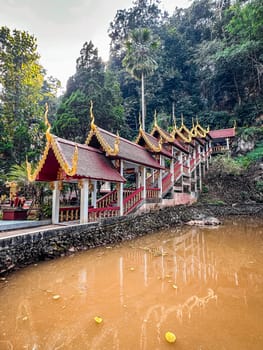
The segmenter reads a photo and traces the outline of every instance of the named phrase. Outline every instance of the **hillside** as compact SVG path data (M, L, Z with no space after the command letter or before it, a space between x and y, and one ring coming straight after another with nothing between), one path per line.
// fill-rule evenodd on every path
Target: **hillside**
M239 174L235 174L225 173L221 171L219 173L217 165L212 164L206 177L203 184L203 191L199 199L199 203L204 203L216 204L223 203L227 204L242 203L263 203L263 161L257 161L248 168Z

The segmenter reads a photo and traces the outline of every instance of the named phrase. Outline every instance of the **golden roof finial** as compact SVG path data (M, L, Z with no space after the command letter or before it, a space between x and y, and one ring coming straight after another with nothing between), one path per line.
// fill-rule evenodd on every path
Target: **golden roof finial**
M95 122L95 118L93 112L93 102L91 99L90 104L90 111L91 125L91 129L93 129L93 131L96 127Z
M69 172L71 176L75 175L77 171L78 161L78 149L77 144L75 144L74 151L72 159L72 167Z
M233 128L236 129L237 125L237 123L235 119L234 122Z
M210 131L210 126L208 125L206 132L209 133Z
M161 137L159 140L158 144L159 148L160 152L161 151L163 142L163 138Z
M192 125L193 129L195 126L194 121L194 117L192 117Z
M154 118L154 126L157 127L158 126L157 121L157 112L155 109Z
M119 133L117 130L116 137L114 143L114 149L112 153L112 155L117 155L119 153L119 149L120 139Z
M48 105L49 104L45 103L45 112L44 117L45 125L47 126L46 135L47 140L50 141L51 136L50 135L51 126L48 119Z
M26 166L28 179L30 182L34 181L34 176L32 176L32 169L31 165L28 160L28 156L26 154Z

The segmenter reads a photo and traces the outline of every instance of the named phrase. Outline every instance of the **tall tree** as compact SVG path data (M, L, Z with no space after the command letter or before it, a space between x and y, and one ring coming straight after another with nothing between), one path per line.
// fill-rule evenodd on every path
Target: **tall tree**
M144 83L144 79L154 71L157 67L157 63L154 58L153 54L154 50L158 47L159 43L152 35L151 31L146 28L140 28L132 31L129 39L126 43L127 52L123 60L123 64L127 71L136 79L141 81L141 101L142 123L142 128L145 129L145 117L146 111L145 104Z
M44 76L42 67L39 63L39 55L37 51L36 39L26 32L15 30L12 33L8 27L0 27L0 81L1 89L0 93L1 109L1 119L3 127L5 131L0 143L5 143L3 160L4 168L13 163L20 164L25 160L26 154L29 151L32 158L36 157L39 151L39 132L44 125L41 122L42 114L39 102L42 98L41 90L44 80Z
M95 121L97 125L102 126L107 130L115 132L119 130L122 135L124 135L125 127L124 113L122 105L122 99L119 84L115 75L110 72L105 66L101 59L98 55L98 51L91 42L85 42L80 52L80 56L76 62L76 73L68 80L66 92L58 109L56 119L53 126L56 133L61 136L80 142L84 142L89 128L89 108L91 99L94 103L94 109Z
M160 0L133 0L133 7L128 9L118 10L116 15L114 19L110 24L108 32L111 40L110 45L110 64L112 68L117 69L121 69L122 65L122 61L124 57L125 53L125 43L128 39L130 32L138 28L147 28L153 31L161 24L162 16L161 10L158 7Z

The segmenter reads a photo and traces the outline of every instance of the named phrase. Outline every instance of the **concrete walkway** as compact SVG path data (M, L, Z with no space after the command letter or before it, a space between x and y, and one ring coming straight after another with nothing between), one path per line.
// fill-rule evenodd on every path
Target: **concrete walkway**
M53 228L59 226L57 225L53 225L51 224L51 220L47 220L33 221L27 220L23 221L19 220L0 220L0 239L8 237L27 233L38 232L38 231Z

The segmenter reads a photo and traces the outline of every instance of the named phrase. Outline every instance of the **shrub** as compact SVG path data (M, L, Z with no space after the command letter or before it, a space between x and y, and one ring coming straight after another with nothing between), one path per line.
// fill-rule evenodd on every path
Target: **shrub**
M222 155L215 157L212 162L212 165L214 174L219 175L219 176L225 174L234 175L238 175L240 174L242 170L242 166L232 158L228 156Z

